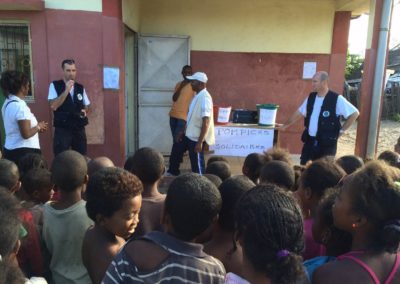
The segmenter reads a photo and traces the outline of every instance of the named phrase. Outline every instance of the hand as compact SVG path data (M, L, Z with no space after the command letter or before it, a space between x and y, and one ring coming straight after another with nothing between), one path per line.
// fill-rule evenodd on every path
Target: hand
M74 80L69 80L66 84L66 89L67 93L70 93L71 90L74 85Z
M203 144L203 142L198 141L195 146L194 151L194 152L198 153L202 152Z
M38 127L39 131L37 131L41 133L47 130L48 126L48 122L42 121L38 123Z
M284 124L282 125L276 125L275 129L281 131L285 131L289 126Z
M81 118L85 118L87 115L87 111L84 109L83 108L80 112L80 116Z

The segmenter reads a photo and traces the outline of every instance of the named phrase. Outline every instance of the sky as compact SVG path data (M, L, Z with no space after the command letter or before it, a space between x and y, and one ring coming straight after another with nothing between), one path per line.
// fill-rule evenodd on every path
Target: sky
M369 15L363 15L358 18L351 21L349 34L349 38L348 42L350 54L358 54L364 57L366 45L367 37L368 23ZM389 45L389 48L393 48L395 46L400 43L400 0L395 0L392 14L391 29Z

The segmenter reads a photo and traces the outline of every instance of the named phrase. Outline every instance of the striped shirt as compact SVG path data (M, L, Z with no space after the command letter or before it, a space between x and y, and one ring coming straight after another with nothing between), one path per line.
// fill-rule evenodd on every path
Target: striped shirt
M160 246L169 252L169 257L154 270L145 272L139 271L135 264L126 251L126 245L114 259L110 265L103 280L102 284L129 283L210 283L224 283L225 269L220 261L204 253L202 245L191 243L181 241L172 236L162 232L151 232L140 239L148 240Z

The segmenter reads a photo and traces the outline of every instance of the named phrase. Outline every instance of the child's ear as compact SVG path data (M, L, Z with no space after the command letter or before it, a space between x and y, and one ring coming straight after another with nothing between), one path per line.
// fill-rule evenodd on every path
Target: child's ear
M13 194L18 191L20 190L21 186L21 181L18 181L10 190L12 194Z
M247 176L249 171L247 167L243 165L242 170L243 175L246 175Z
M89 180L89 176L87 173L84 178L84 184L87 184Z

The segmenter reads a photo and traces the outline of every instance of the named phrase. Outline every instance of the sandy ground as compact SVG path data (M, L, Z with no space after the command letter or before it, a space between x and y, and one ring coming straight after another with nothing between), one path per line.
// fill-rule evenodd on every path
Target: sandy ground
M393 150L398 138L400 137L400 123L395 121L387 120L382 120L381 123L379 134L377 155L382 152L386 150ZM349 154L354 154L355 142L357 124L353 124L351 128L339 139L337 157Z

